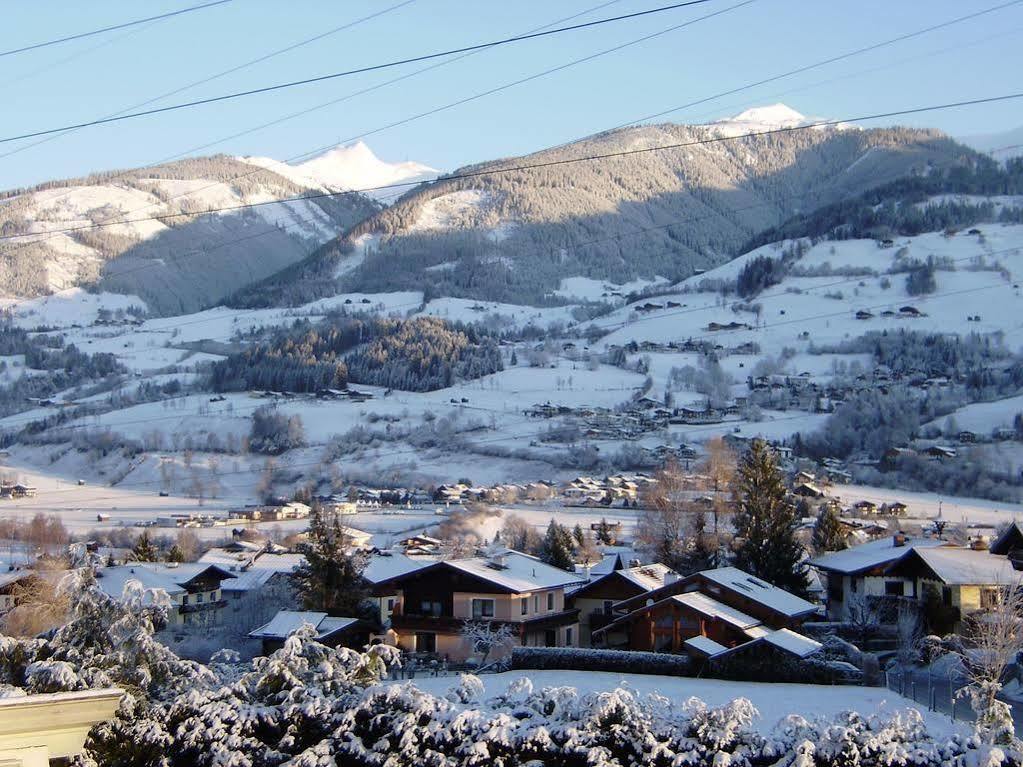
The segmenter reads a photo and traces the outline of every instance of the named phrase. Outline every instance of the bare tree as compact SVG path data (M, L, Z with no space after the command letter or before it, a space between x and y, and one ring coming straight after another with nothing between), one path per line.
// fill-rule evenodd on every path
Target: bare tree
M896 623L897 646L896 657L901 668L905 669L911 667L921 659L921 644L923 633L919 612L916 607L908 604L900 604L898 608Z
M876 634L882 621L883 611L878 600L860 592L847 594L846 599L846 606L849 624L854 628L860 648L865 650L865 645L869 638Z
M513 627L507 623L496 624L490 621L480 621L466 620L463 624L460 634L470 645L473 653L481 653L480 666L485 665L488 657L492 651L511 643L515 635Z
M960 654L967 672L968 684L958 691L957 695L968 698L976 715L975 732L985 744L1018 746L1010 706L996 697L1002 688L1002 679L1007 666L1015 661L1023 646L1023 590L1019 582L1011 586L1000 590L997 604L989 609L974 613L967 617L965 631L967 646Z

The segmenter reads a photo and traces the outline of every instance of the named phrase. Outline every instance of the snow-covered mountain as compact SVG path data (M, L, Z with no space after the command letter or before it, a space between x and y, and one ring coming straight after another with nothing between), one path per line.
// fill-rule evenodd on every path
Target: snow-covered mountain
M326 190L365 190L367 195L383 202L394 198L410 188L384 189L379 187L429 180L437 177L438 171L418 162L410 161L391 163L381 160L363 141L351 145L335 147L300 163L291 164L264 157L238 157L240 161L264 167L296 183L312 187L319 186Z
M0 195L0 294L9 297L37 296L95 283L108 290L141 296L155 311L189 311L210 304L309 255L316 248L377 209L368 198L358 195L296 201L307 191L321 191L325 185L300 174L287 175L224 156L191 158L164 165L51 182ZM239 211L230 209L251 203L257 206ZM219 210L215 215L199 216L207 210Z
M818 122L777 103L707 125L646 125L611 131L526 156L473 165L473 178L438 180L411 191L390 206L352 228L338 244L329 243L318 257L245 298L244 303L304 300L311 290L354 290L371 292L429 287L437 294L514 303L538 303L557 289L562 279L579 275L619 283L668 275L678 277L725 262L754 236L801 211L848 199L887 181L961 161L970 151L937 131L896 128L862 130L840 125L761 136L745 134ZM533 163L544 167L489 174L484 171ZM600 162L560 162L590 155L602 156ZM723 135L737 137L732 141L713 140ZM622 237L638 230L643 236Z

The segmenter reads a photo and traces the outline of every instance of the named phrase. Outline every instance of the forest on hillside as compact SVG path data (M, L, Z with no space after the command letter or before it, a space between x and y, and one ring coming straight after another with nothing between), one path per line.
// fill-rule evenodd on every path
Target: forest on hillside
M307 325L284 332L218 362L213 366L210 384L218 391L241 390L264 390L298 392L314 392L328 388L343 389L350 382L414 391L429 391L447 387L456 381L476 378L504 369L497 343L475 326L452 323L436 318L394 319L337 316L315 326Z

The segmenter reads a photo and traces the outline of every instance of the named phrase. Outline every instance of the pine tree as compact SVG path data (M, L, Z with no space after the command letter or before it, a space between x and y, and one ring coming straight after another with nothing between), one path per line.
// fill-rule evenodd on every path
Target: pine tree
M177 563L181 563L185 562L185 558L184 554L177 544L173 544L168 553L166 559L167 562Z
M574 540L570 532L566 528L552 519L547 530L539 556L541 560L556 567L573 572L575 568L574 549Z
M812 533L812 544L815 552L821 554L831 551L838 551L847 548L846 534L842 527L837 511L832 504L826 504L820 511L815 522Z
M351 540L340 520L340 516L326 511L316 505L311 514L308 541L299 548L305 560L295 571L294 578L297 593L304 607L310 610L324 611L335 616L361 617L365 611L365 601L368 594L367 585L362 575L367 563L364 553L351 551Z
M809 584L803 549L796 537L797 520L794 506L788 500L782 475L778 468L776 454L760 439L754 441L738 467L736 494L736 511L733 522L739 547L734 560L735 566L774 585L800 596L807 596Z
M136 561L145 562L152 562L157 561L158 557L157 550L153 543L147 531L143 531L138 538L131 552L131 558Z
M597 543L605 545L613 545L615 541L614 534L611 527L606 518L602 517L597 527L596 534Z
M513 350L511 354L510 360L510 364L513 368L518 365L518 360L516 352Z
M575 545L578 547L583 545L585 541L585 534L578 522L574 527L572 531L572 535L575 541Z

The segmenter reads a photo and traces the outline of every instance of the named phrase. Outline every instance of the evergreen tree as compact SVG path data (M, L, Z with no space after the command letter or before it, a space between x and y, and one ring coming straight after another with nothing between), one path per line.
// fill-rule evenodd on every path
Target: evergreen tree
M367 563L364 553L351 550L351 538L347 535L338 515L326 511L317 505L311 513L308 540L298 548L306 559L295 571L294 578L297 593L305 609L323 611L336 616L361 617L366 610L364 605L368 592L367 585L362 575Z
M138 538L131 552L131 558L136 561L145 562L153 562L158 560L158 552L149 535L148 531L143 531Z
M821 510L815 522L812 534L812 544L816 553L821 554L831 551L838 551L847 548L846 534L841 525L838 513L834 506L827 503Z
M178 545L174 543L168 552L166 560L168 562L177 563L181 563L185 562L185 558L184 554Z
M603 545L613 545L615 541L614 533L606 518L602 517L597 527L596 534L596 542Z
M782 475L778 467L775 453L760 439L753 441L749 451L741 460L738 469L736 493L736 512L733 519L735 534L739 544L734 563L736 567L779 587L803 597L807 595L809 584L803 549L796 537L797 519L794 506L788 499Z
M574 527L572 531L572 535L574 539L576 547L582 546L586 540L584 532L579 523L577 523Z
M551 565L571 572L575 570L574 548L575 550L574 540L569 530L552 519L548 527L539 556L541 560Z
M513 368L518 365L518 357L514 349L511 354L510 360L510 364Z

